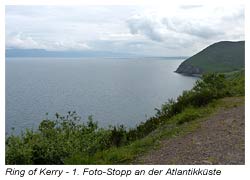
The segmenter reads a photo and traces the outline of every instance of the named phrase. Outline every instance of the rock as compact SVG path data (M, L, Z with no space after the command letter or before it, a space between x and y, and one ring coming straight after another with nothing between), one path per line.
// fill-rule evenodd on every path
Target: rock
M191 75L198 76L196 75L200 76L203 72L202 69L198 68L200 67L195 67L190 64L186 63L188 62L185 62L181 63L177 70L174 72L182 74Z

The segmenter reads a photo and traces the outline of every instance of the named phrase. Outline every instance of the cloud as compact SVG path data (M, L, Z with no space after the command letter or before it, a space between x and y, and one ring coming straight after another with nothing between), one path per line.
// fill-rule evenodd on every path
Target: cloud
M126 21L131 34L138 34L143 36L153 41L164 42L168 42L175 38L191 39L195 40L196 39L210 39L223 38L227 39L229 37L226 35L232 35L232 37L242 37L244 25L244 9L241 8L235 9L231 12L227 11L224 9L218 10L220 11L211 9L207 15L202 14L203 9L199 9L204 7L202 6L181 6L181 9L189 9L198 8L198 12L192 11L192 13L187 13L183 12L176 15L163 15L159 16L149 15L144 15L140 14L133 17ZM214 14L208 14L214 12ZM197 16L198 13L201 16ZM186 37L189 36L189 38Z
M131 33L134 34L140 34L145 36L149 38L154 41L163 41L163 36L159 30L160 30L160 24L156 21L147 17L135 17L128 20L127 21L128 27Z
M11 36L7 36L6 40L6 44L7 48L12 48L29 49L39 49L43 48L42 46L31 37L25 37L21 34L23 33L18 33L18 34Z
M187 20L187 19L180 17L181 18L173 17L169 18L161 17L148 17L138 16L132 18L127 21L127 24L131 34L136 35L141 35L153 41L159 42L163 42L174 43L183 42L179 39L188 40L187 36L192 36L195 38L204 38L202 39L210 38L214 38L223 34L223 32L218 28L214 28L213 24L208 23L210 22L205 22L200 19Z
M58 42L54 42L51 47L47 47L46 49L53 50L62 50L60 51L69 50L77 50L75 51L84 50L89 50L92 48L87 44L82 42L68 41L64 42L66 41L60 41Z
M186 10L191 10L195 8L200 8L204 6L202 5L181 5L180 8Z
M156 6L73 6L68 7L64 6L6 6L6 48L25 48L55 50L103 50L128 53L138 53L148 55L161 55L165 56L180 55L191 55L196 52L215 42L226 40L244 40L244 6L238 6L192 5L172 6L174 5L162 6Z
M27 49L37 49L56 50L88 50L92 48L84 42L74 41L69 41L71 40L65 41L37 41L32 38L33 37L28 36L23 33L19 33L17 34L11 34L7 35L6 40L6 48L10 48Z
M183 18L179 18L176 17L172 18L164 18L162 19L162 23L165 24L166 28L172 31L179 33L187 34L192 36L196 36L200 38L214 38L214 37L222 35L223 33L219 27L216 22L213 21L213 24L204 20L200 19L194 19L190 20Z

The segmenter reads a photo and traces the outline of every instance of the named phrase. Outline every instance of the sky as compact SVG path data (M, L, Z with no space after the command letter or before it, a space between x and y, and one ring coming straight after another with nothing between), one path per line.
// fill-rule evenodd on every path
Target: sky
M213 43L220 41L235 41L244 40L244 6L238 5L229 6L189 5L167 6L167 5L162 6L6 6L6 32L6 48L31 49L40 49L62 51L107 51L134 54L148 56L190 56Z

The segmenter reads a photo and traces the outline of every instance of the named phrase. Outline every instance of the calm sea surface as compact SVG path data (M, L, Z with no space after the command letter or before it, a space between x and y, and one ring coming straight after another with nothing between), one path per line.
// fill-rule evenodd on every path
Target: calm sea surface
M69 58L65 59L59 58L6 58L6 132L10 134L12 127L16 129L14 133L18 133L26 128L37 128L39 123L46 118L46 112L49 118L53 117L56 112L60 114L65 114L69 111L76 111L82 118L84 122L89 115L93 115L94 120L102 127L108 127L108 125L114 125L123 124L128 127L133 127L156 113L154 109L159 107L170 98L176 98L184 90L191 89L197 78L184 76L173 72L183 60L173 60L158 58L100 59L101 58Z

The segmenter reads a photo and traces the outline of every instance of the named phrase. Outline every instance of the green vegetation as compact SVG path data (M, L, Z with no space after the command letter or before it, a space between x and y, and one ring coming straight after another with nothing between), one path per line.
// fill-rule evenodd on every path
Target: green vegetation
M211 113L224 102L218 99L225 97L236 96L244 96L244 71L227 74L205 74L201 79L197 81L194 87L189 91L185 91L175 100L172 99L162 105L161 109L156 109L156 115L132 129L127 129L122 125L117 127L111 126L107 129L99 128L96 122L94 122L91 116L88 119L87 123L83 123L78 115L74 112L68 112L65 117L56 113L54 120L43 120L40 124L38 130L33 131L28 129L20 135L12 135L6 138L6 164L126 164L131 162L140 154L145 152L150 149L157 147L158 139L176 136L191 131L199 126L196 119L206 116Z
M211 45L200 52L191 57L186 60L180 65L176 71L176 72L180 73L193 74L200 74L210 72L227 72L236 71L240 70L244 68L245 54L245 42L243 41L235 42L223 41Z

